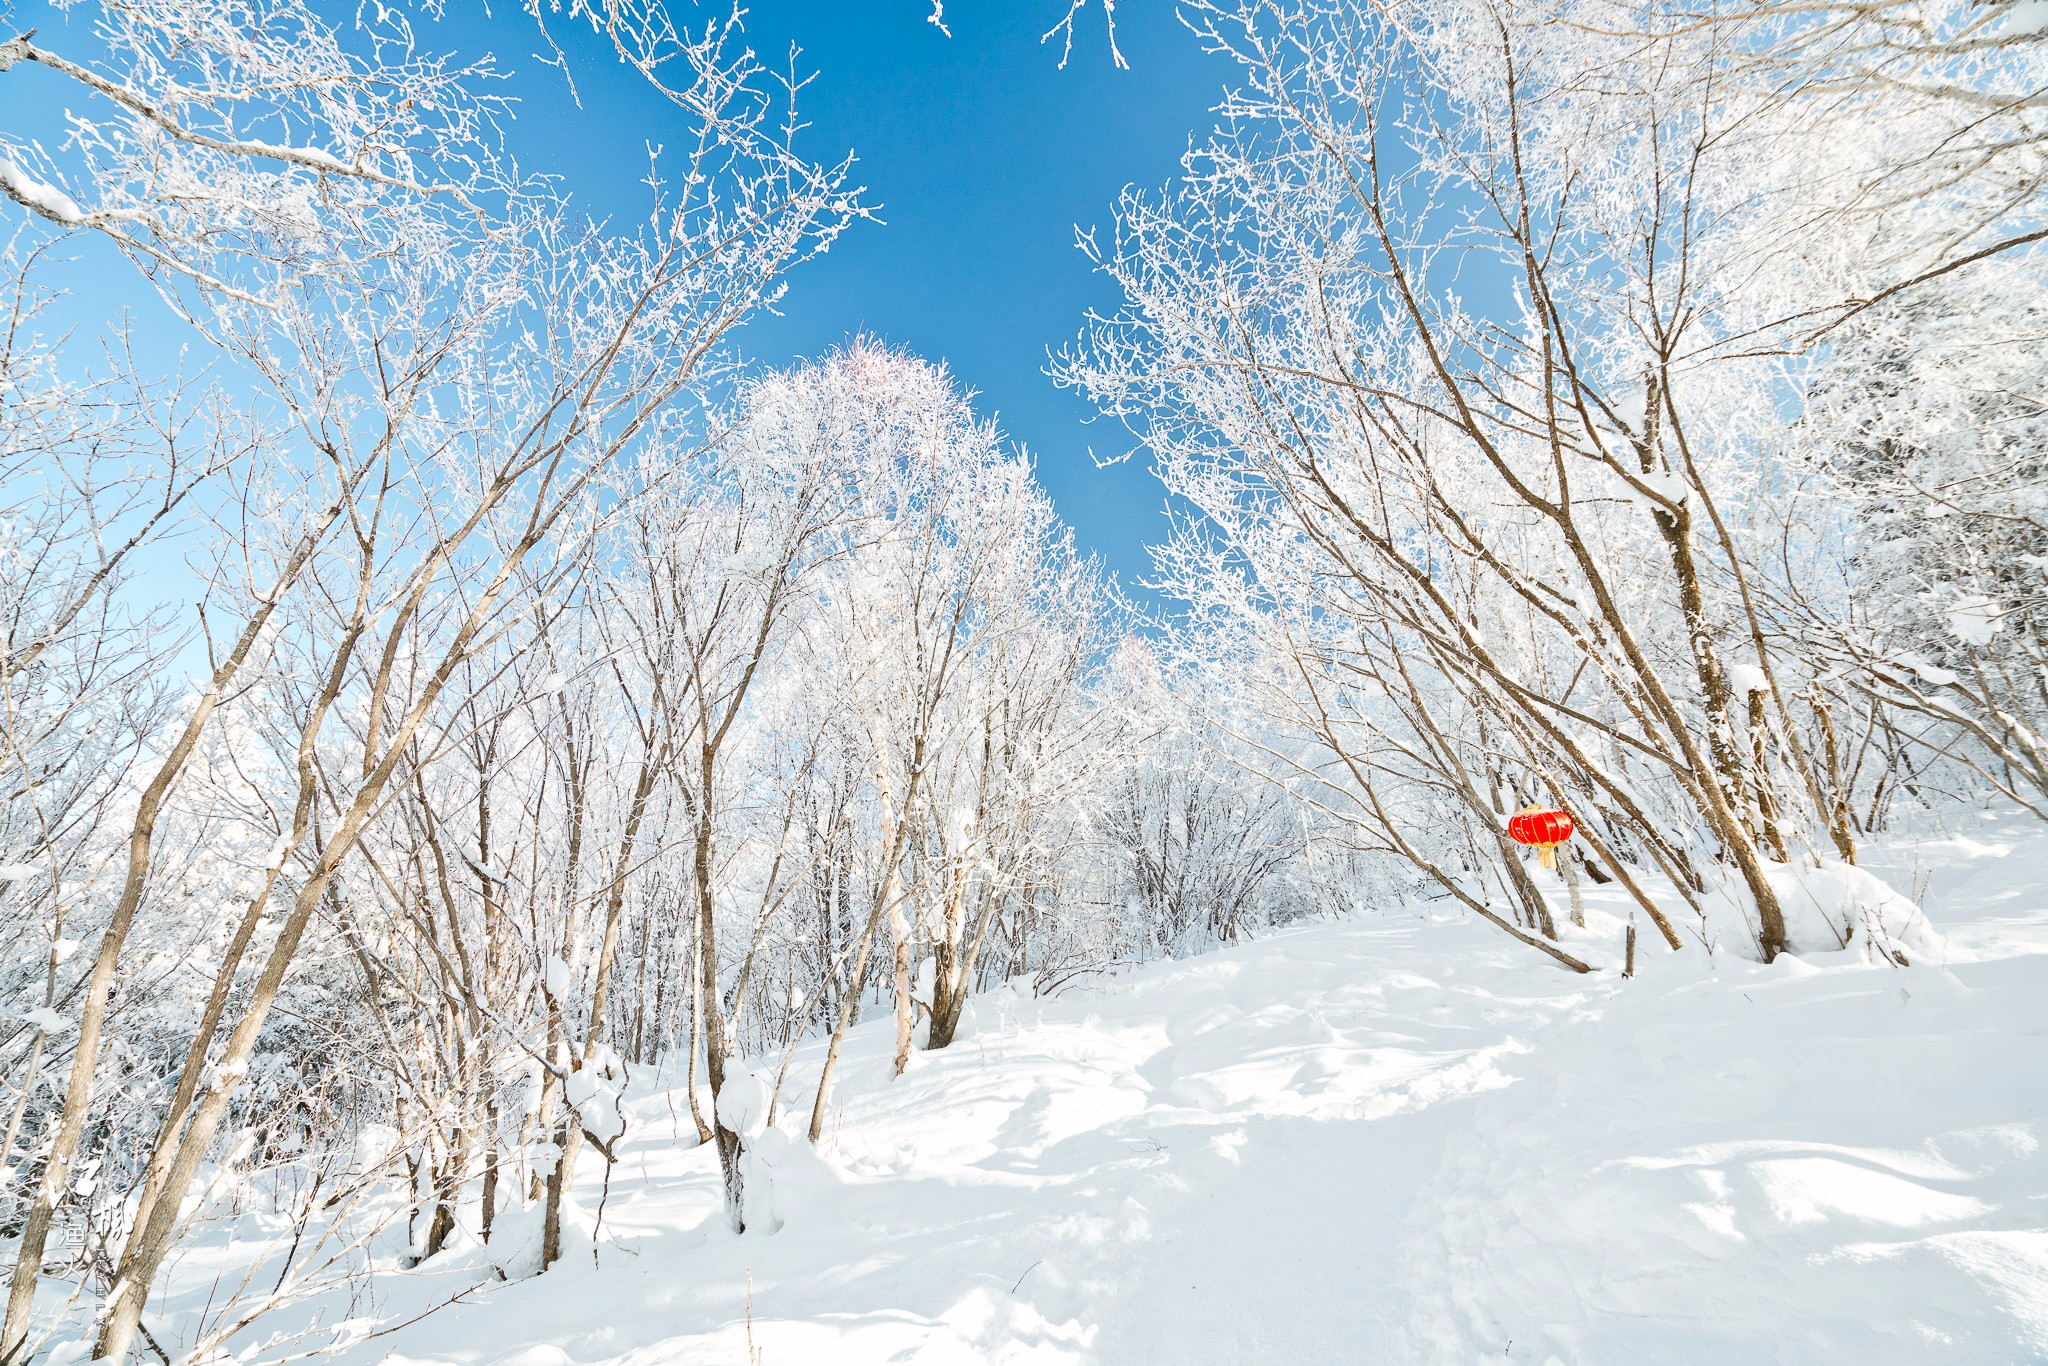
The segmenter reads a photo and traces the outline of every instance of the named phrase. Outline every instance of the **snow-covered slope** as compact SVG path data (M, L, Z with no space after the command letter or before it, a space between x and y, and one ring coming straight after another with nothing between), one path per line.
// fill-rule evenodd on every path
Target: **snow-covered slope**
M1393 915L1305 928L1047 1000L983 998L961 1042L892 1081L883 1033L857 1031L825 1150L772 1141L773 1191L744 1237L724 1228L711 1152L694 1147L680 1097L642 1090L591 1248L603 1164L591 1156L579 1171L580 1223L566 1262L539 1279L500 1283L475 1247L377 1281L379 1304L350 1311L390 1321L474 1285L461 1303L333 1357L360 1363L631 1363L1093 1362L1984 1363L2048 1360L2048 857L2048 841L2025 819L1981 820L1968 834L1875 853L1891 885L1919 892L1946 941L1945 962L1874 966L1855 953L1762 965L1645 945L1637 979L1619 979L1617 902L1598 897L1581 949L1607 969L1588 979L1556 970L1486 925ZM800 1056L791 1090L807 1095L806 1059Z

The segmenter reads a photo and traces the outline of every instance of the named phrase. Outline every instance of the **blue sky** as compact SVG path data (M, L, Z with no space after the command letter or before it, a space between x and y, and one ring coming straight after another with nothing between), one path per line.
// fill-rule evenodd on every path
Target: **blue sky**
M756 50L779 57L794 42L816 79L804 95L810 152L821 160L852 151L882 223L863 223L794 277L780 317L764 318L741 335L742 348L767 365L820 354L862 331L947 364L988 414L1035 454L1041 475L1084 548L1097 552L1130 589L1150 569L1145 546L1164 537L1163 494L1143 456L1104 470L1092 458L1126 453L1130 437L1113 423L1089 424L1090 407L1046 378L1047 351L1073 338L1088 307L1114 308L1116 295L1074 246L1075 226L1110 229L1114 197L1127 184L1158 188L1171 180L1191 136L1205 130L1230 70L1181 26L1166 0L1127 1L1118 15L1118 41L1131 69L1114 68L1098 0L1077 17L1072 59L1061 69L1061 41L1039 42L1066 0L948 0L949 36L930 23L928 0L762 0L746 19ZM493 53L521 104L510 138L525 167L558 173L594 216L642 212L647 144L682 140L678 114L593 43L572 45L580 108L561 78L532 55L542 44L516 0L486 19L478 6L426 31L428 45ZM161 306L110 251L81 242L72 314L90 327L127 304L145 331L160 326ZM0 81L0 127L21 136L61 137L57 100L77 100L59 79L24 65ZM89 59L89 7L65 16L38 0L15 5L11 27L37 27L43 45Z
M1123 5L1117 38L1131 69L1114 69L1098 2L1077 18L1073 55L1062 70L1060 40L1041 45L1040 36L1065 8L1064 0L950 0L945 9L950 38L929 22L926 0L763 0L747 17L758 51L778 54L795 42L817 76L804 101L814 154L853 151L883 223L862 225L794 279L783 315L750 327L742 344L767 363L817 355L862 330L947 364L1010 435L1035 453L1042 477L1083 546L1099 552L1129 588L1150 569L1144 546L1163 538L1163 493L1142 456L1105 470L1090 457L1125 453L1129 435L1110 423L1089 424L1090 406L1046 378L1047 350L1074 337L1086 307L1114 308L1116 295L1074 246L1075 226L1109 228L1114 197L1127 184L1161 188L1172 178L1191 135L1206 129L1229 72L1179 23L1166 0ZM573 174L632 192L644 161L644 143L674 119L631 80L586 61L580 112L556 91L536 96L519 133L548 164L573 165L596 128L613 163L584 163Z

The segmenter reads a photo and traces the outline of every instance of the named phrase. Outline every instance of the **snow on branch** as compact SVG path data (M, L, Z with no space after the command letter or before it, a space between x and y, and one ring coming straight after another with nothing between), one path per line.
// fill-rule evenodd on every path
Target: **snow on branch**
M68 194L32 175L8 158L0 155L0 189L17 202L42 217L68 227L80 225L86 221L86 214Z

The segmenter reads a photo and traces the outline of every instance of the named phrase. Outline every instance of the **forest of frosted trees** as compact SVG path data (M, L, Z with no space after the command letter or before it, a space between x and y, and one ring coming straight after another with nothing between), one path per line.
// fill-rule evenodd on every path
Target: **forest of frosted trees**
M1905 925L1814 915L1801 882L1931 801L1993 795L2048 819L2048 11L2040 0L1180 0L1229 91L1171 187L1127 194L1083 248L1121 296L1049 362L1053 376L1123 428L1172 501L1149 597L1133 602L1065 528L1027 458L938 362L866 339L779 371L740 364L735 339L869 210L853 163L815 158L802 131L803 78L752 52L740 15L663 0L528 7L521 40L566 26L653 85L691 131L654 158L636 219L595 222L507 149L489 60L445 47L436 4L327 7L304 0L123 0L41 33L0 7L0 83L36 67L71 91L45 128L0 128L0 1002L0 1225L14 1249L0 1360L26 1361L66 1305L95 1305L98 1356L147 1356L147 1296L230 1185L290 1217L282 1274L223 1286L200 1351L355 1273L374 1238L401 1225L418 1260L529 1215L543 1229L526 1275L564 1257L562 1172L622 1138L621 1089L642 1068L670 1074L742 1220L743 1114L764 1106L826 1131L839 1044L860 1020L892 1020L897 1062L951 1044L969 999L996 989L1040 995L1296 922L1422 901L1468 913L1473 940L1514 935L1530 975L1583 971L1505 823L1530 804L1572 813L1569 871L1631 898L1648 954L1915 953ZM119 313L77 325L57 264L89 248L181 329L174 359L135 345ZM1101 13L1052 5L1053 47L1104 42ZM826 1041L823 1073L788 1085L792 1049Z

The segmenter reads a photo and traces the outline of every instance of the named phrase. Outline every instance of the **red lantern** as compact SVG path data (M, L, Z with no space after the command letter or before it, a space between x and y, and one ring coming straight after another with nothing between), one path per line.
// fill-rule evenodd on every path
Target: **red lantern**
M1508 833L1516 842L1537 848L1544 868L1555 868L1555 849L1570 838L1575 831L1571 816L1561 810L1528 807L1512 816L1508 823Z

